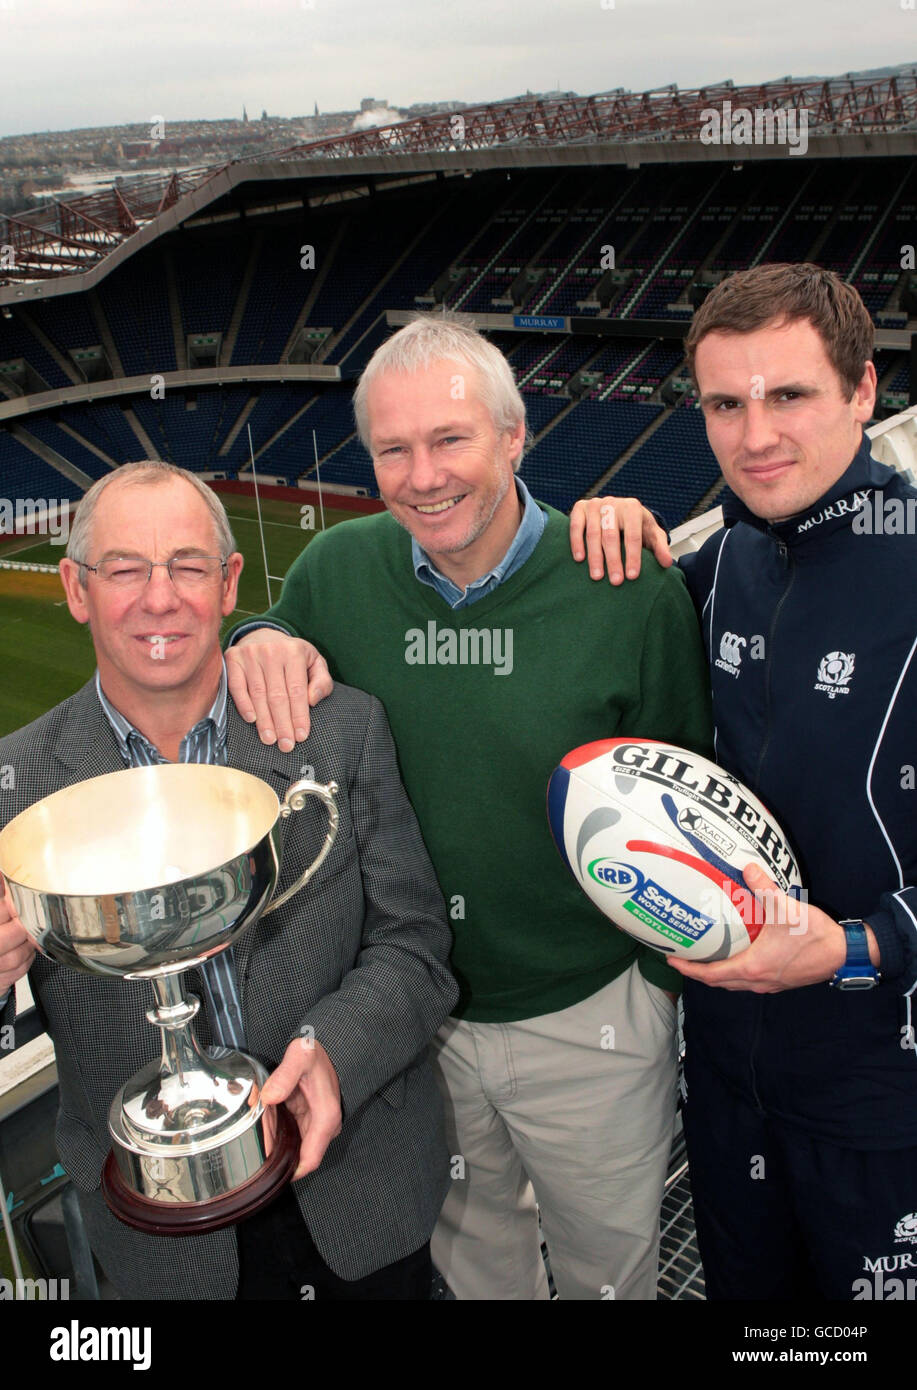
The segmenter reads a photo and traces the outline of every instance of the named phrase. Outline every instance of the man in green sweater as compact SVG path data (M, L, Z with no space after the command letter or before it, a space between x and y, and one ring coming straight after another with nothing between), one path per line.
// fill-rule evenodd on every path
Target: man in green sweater
M249 686L276 688L277 644L283 643L287 683L305 689L306 637L326 655L333 675L382 699L396 739L402 774L450 910L460 1003L433 1046L452 1128L452 1183L433 1242L434 1260L459 1298L531 1299L549 1296L537 1231L537 1199L558 1293L569 1298L655 1298L659 1216L675 1110L674 995L680 981L658 954L616 930L587 900L552 845L544 806L548 776L567 751L591 740L627 734L709 749L708 687L704 657L687 591L679 574L648 563L637 585L600 589L569 558L567 518L535 502L515 475L525 444L525 409L504 356L469 326L439 315L418 317L379 348L365 369L354 402L360 436L371 453L386 513L342 524L317 537L292 566L279 600L265 617L236 630L228 659L231 689L244 717L256 718ZM284 727L291 714L282 691L258 726Z

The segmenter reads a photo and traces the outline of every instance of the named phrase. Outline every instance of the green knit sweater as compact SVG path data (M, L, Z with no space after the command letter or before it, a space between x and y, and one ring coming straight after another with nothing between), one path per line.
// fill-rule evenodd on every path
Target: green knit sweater
M455 938L452 965L462 991L456 1014L476 1022L512 1021L564 1009L596 992L637 958L648 981L676 991L681 982L660 954L619 932L588 900L561 860L550 835L545 806L548 777L567 751L592 740L623 735L657 738L709 753L711 735L707 667L693 607L679 570L662 571L645 552L640 580L617 587L595 582L569 555L567 519L548 507L548 523L532 557L486 597L457 612L413 574L409 535L386 513L343 523L316 537L291 567L278 602L265 616L313 642L325 653L334 677L378 695L386 709L397 746L401 771L447 903Z

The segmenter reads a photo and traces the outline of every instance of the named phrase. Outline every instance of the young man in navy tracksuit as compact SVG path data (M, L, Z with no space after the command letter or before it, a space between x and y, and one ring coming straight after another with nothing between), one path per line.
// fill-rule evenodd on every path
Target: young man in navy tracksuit
M712 965L673 961L685 978L687 1101L685 1119L697 1229L709 1298L917 1298L917 492L897 472L872 460L862 431L876 401L872 322L855 289L815 265L765 265L733 276L714 290L696 315L686 342L712 447L733 494L724 505L725 527L682 562L700 618L710 661L718 761L755 791L786 829L798 853L809 906L795 906L753 869L745 880L761 896L767 924L748 951ZM598 501L589 504L590 562L595 575L601 549ZM601 531L613 581L621 572L617 528ZM665 539L645 513L643 532L665 564ZM615 501L618 522L632 528L637 512ZM626 554L629 578L638 552L632 542ZM571 519L582 531L583 503Z

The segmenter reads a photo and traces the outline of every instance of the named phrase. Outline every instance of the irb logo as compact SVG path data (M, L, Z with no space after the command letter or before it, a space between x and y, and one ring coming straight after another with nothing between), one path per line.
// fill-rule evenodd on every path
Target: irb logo
M588 865L588 873L596 881L609 888L624 892L629 891L637 885L639 878L638 873L631 867L622 863L606 859L597 859Z

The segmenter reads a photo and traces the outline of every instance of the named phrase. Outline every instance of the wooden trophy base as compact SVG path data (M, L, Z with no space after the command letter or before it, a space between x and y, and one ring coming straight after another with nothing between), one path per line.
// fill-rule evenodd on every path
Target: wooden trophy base
M175 1236L196 1235L218 1230L241 1221L266 1205L276 1197L295 1171L300 1149L299 1127L284 1104L275 1108L276 1133L270 1154L261 1168L253 1177L229 1193L205 1201L168 1203L151 1200L141 1195L126 1184L113 1152L109 1152L102 1170L102 1192L109 1209L122 1222L147 1234Z

